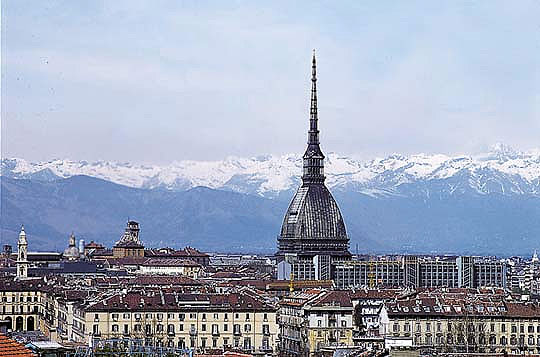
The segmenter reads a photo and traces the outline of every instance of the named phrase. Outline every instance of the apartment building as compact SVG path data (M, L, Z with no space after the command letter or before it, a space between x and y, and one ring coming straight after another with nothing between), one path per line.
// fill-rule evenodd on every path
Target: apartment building
M161 290L119 292L95 301L88 301L74 306L73 314L77 322L73 327L73 340L78 341L117 339L119 344L124 339L136 340L140 344L156 346L173 347L184 349L193 349L198 351L234 349L250 352L268 353L274 351L277 335L276 309L258 297L245 293L216 294L168 292Z
M342 291L307 290L302 292L296 292L285 298L280 302L278 323L280 333L279 356L313 356L324 350L330 350L339 346L353 346L352 338L353 330L353 305L348 291Z
M395 339L408 339L414 347L441 352L462 352L495 353L507 352L514 353L540 353L540 304L508 300L501 291L493 293L472 292L465 289L450 292L430 291L421 293L414 296L387 302L382 309L380 315L380 335L388 340Z

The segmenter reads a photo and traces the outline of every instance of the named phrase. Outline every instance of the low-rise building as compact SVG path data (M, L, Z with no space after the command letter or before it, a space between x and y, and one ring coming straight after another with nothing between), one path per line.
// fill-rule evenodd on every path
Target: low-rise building
M307 290L302 292L296 292L282 299L279 310L279 329L280 333L279 356L313 356L325 350L340 347L353 346L353 305L348 291L341 291Z
M73 328L75 340L81 342L90 340L125 339L137 340L141 344L154 346L175 347L183 349L194 349L199 351L233 349L251 352L269 353L273 351L277 335L276 308L258 298L246 293L231 293L226 295L197 293L191 294L168 292L161 290L149 290L118 293L74 306L74 314L79 323Z
M380 322L380 335L387 338L396 338L407 339L414 347L443 352L499 353L504 351L514 353L540 353L540 304L506 300L503 292L477 292L461 289L461 291L440 292L430 291L387 302L381 311Z

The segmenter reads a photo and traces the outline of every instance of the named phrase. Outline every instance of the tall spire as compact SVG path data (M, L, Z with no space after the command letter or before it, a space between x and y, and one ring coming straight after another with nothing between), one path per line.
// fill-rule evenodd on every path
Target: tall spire
M316 67L316 63L315 50L313 50L312 65L312 75L311 82L312 80L311 91L310 116L310 128L308 136L308 145L319 145L318 115L317 100L317 88Z
M302 179L304 185L313 184L319 184L323 183L325 179L324 174L324 156L320 148L318 124L318 114L317 91L316 65L315 50L313 50L312 67L312 77L310 111L310 124L308 134L308 146L303 157L303 174Z

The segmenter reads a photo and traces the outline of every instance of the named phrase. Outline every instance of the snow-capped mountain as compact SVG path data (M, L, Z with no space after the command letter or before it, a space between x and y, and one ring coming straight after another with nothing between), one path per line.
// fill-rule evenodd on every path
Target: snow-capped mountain
M147 166L124 163L57 160L33 164L21 159L2 159L0 240L15 245L22 222L32 236L32 244L45 250L64 245L73 229L79 237L111 244L119 239L126 217L134 217L142 223L145 242L150 246L173 246L192 245L209 250L274 252L276 240L287 206L300 181L302 161L299 156L286 155L251 158L230 158L216 162L184 161L165 166ZM486 154L470 156L427 155L391 155L385 158L362 161L336 154L328 154L325 166L328 184L340 206L351 242L351 250L358 245L361 252L394 252L490 254L524 254L540 247L540 151L518 152L500 144Z
M327 154L325 165L328 185L335 190L355 191L373 196L413 194L406 188L413 184L418 185L430 183L423 191L416 189L414 194L452 194L469 190L482 194L491 193L540 195L540 150L520 152L498 143L488 153L471 156L457 156L420 154L407 156L397 154L364 162L334 153ZM158 188L176 191L182 191L199 186L253 194L271 198L283 191L294 189L298 186L302 168L301 156L289 154L281 156L263 156L251 158L231 157L221 161L182 161L163 166L152 166L102 161L95 162L62 160L33 163L20 159L2 159L2 175L14 178L26 178L44 181L81 175L85 175L132 187L153 189Z

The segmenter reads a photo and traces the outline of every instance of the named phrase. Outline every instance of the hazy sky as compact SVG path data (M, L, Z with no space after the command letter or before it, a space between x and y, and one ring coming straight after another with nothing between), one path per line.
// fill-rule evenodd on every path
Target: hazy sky
M304 151L308 121L311 50L317 48L321 139L323 150L366 157L396 153L438 152L451 153L477 152L498 141L523 149L540 147L540 1L377 1L301 2L169 1L34 1L2 0L2 157L20 157L32 160L59 158L163 163L185 159L220 159L230 155L246 156Z

